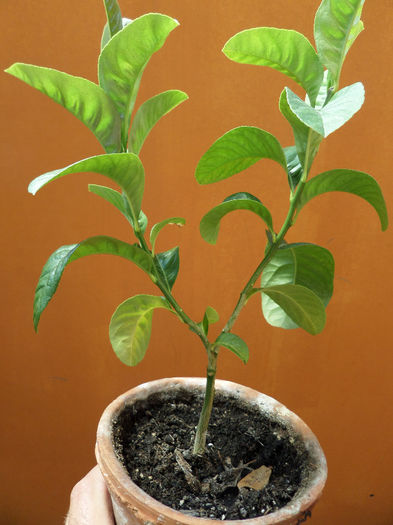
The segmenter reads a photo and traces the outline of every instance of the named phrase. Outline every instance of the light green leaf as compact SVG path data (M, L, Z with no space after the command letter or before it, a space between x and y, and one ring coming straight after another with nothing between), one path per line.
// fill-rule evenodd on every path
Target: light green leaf
M128 200L132 214L132 218L136 221L140 212L144 189L144 169L142 164L138 157L131 153L120 153L116 154L111 154L95 156L82 160L67 167L46 173L38 177L31 182L28 188L29 192L34 194L48 183L68 174L86 172L95 172L106 176L117 183L123 190Z
M286 170L286 161L284 153L278 140L271 134L256 127L242 126L233 129L226 133L215 142L202 157L197 166L195 174L197 181L201 184L207 184L219 181L227 178L251 166L261 159L266 158L271 159L277 162Z
M93 133L108 153L121 151L121 124L119 115L114 104L102 88L86 79L70 75L53 69L15 62L6 72L18 78L46 95L69 111L87 126Z
M104 0L104 5L105 7L108 24L110 35L111 38L118 32L122 29L123 25L122 24L122 17L119 5L117 0Z
M51 255L44 266L36 288L34 302L34 313L33 317L35 329L37 329L41 314L53 296L56 291L64 270L68 264L84 256L98 254L108 254L120 256L131 261L150 275L153 273L153 263L152 258L136 245L129 244L111 237L103 236L98 236L89 238L79 243L60 247Z
M333 293L334 263L333 255L326 249L316 245L303 243L285 245L280 248L266 266L261 279L261 289L272 286L287 284L295 284L305 286L314 292L322 301L326 307ZM298 327L279 305L266 295L262 293L262 308L265 319L271 325L287 329Z
M145 140L156 123L164 116L181 103L188 99L188 95L182 91L176 90L169 90L153 97L144 102L138 109L132 123L128 141L128 150L137 154L139 154Z
M167 225L172 225L183 226L186 222L187 221L183 218L179 217L175 217L167 219L166 219L155 224L152 228L150 234L150 242L152 246L152 251L154 254L156 240L161 230Z
M217 311L215 309L210 306L208 306L204 314L203 320L199 323L198 322L199 325L203 330L206 336L208 335L209 327L210 325L215 323L219 321L219 315Z
M161 308L172 311L170 305L163 297L159 297L148 295L137 295L121 303L112 316L109 328L109 335L112 346L118 358L125 364L129 366L135 366L143 359L150 340L152 320L154 309Z
M311 107L288 88L286 88L287 94L287 100L290 108L302 122L322 136L326 137L345 124L361 107L364 101L364 88L362 83L358 82L350 86L346 87L335 93L328 103L320 109Z
M179 249L180 248L176 247L165 252L160 253L155 256L155 258L159 265L165 280L167 287L171 290L176 280L178 274L179 268Z
M133 226L132 216L128 211L125 206L124 200L121 193L111 188L105 186L90 184L88 186L89 191L101 197L108 202L117 208L125 217Z
M267 295L280 306L283 311L291 318L294 323L309 333L315 335L321 332L325 326L326 318L325 308L323 303L317 295L309 289L303 286L294 284L286 284L263 288L262 292Z
M220 204L208 212L202 219L200 223L200 232L205 241L211 244L216 244L220 226L220 222L223 217L230 212L237 210L247 210L251 211L260 217L267 225L270 230L273 230L272 219L270 212L257 198L250 194L245 192L241 192L232 195L226 199Z
M248 362L249 356L249 350L246 343L238 336L232 333L223 333L217 338L216 343L226 348L231 351L242 360L245 365Z
M300 180L303 171L302 166L297 151L296 146L291 146L284 148L284 153L286 158L289 184L291 189L295 189Z
M342 67L346 54L357 37L363 29L363 24L360 18L365 0L323 0L315 16L314 31L315 40L318 53L323 64L331 73L336 85L338 85Z
M298 212L310 200L316 196L328 192L337 191L350 193L361 197L374 207L380 219L382 231L386 230L388 226L388 216L385 201L381 190L376 180L366 173L354 170L342 169L336 169L319 174L308 181L305 186L298 204Z
M137 18L127 25L112 38L103 49L100 55L98 66L99 84L112 99L123 121L122 140L126 144L131 114L134 106L142 74L152 55L162 47L169 34L179 23L175 20L162 14L150 13Z
M323 67L316 52L311 44L304 35L295 31L268 27L261 27L242 31L231 38L224 46L223 53L230 59L240 63L267 66L273 68L294 80L305 89L314 104L323 78Z

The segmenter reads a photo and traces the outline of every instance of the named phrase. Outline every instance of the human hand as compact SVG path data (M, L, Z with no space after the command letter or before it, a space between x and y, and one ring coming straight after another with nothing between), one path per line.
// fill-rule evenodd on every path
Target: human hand
M97 465L90 472L73 487L70 498L70 505L65 525L115 525L111 500L101 473Z

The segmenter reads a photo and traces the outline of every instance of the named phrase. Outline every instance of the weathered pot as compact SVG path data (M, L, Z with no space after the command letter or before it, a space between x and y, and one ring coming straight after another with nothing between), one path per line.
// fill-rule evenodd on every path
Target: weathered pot
M98 464L105 479L111 496L117 525L149 525L153 524L170 525L217 525L217 520L193 517L172 509L155 500L139 488L130 478L115 454L112 443L112 422L125 406L132 405L135 401L147 399L150 395L170 389L173 392L182 389L204 390L205 378L169 378L143 384L125 393L112 402L105 410L100 420L97 433L96 454ZM282 422L302 439L316 468L310 476L306 486L302 486L289 504L279 510L264 516L252 519L225 521L229 525L296 525L306 520L310 515L310 510L320 497L327 477L327 469L326 460L318 441L307 425L297 416L276 400L249 388L228 381L216 380L216 390L248 402L258 407L264 414Z

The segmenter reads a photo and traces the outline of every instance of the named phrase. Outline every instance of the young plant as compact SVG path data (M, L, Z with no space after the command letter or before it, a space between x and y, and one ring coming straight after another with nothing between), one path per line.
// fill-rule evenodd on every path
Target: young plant
M84 159L64 168L46 173L30 182L29 191L34 194L49 182L71 173L95 172L106 176L121 188L121 192L105 186L89 185L89 190L116 207L131 224L137 243L130 244L108 236L92 237L76 244L61 247L52 254L43 268L36 290L34 304L34 325L37 330L40 317L56 290L65 267L83 256L104 253L118 255L136 264L162 292L159 296L137 295L126 300L116 309L109 326L110 341L116 354L123 363L134 366L142 360L148 347L154 309L161 308L173 313L198 336L207 352L208 364L205 396L194 444L194 454L203 454L213 400L218 353L221 347L229 348L246 364L249 353L246 343L231 331L239 313L253 295L261 294L263 315L269 324L286 329L299 327L314 335L321 332L325 324L325 309L333 293L334 260L328 249L309 243L286 244L285 237L300 211L309 200L323 193L340 191L357 195L373 205L384 231L388 224L385 202L378 184L370 175L357 170L333 169L309 178L312 164L322 140L344 124L360 109L364 100L364 89L361 82L339 89L340 74L347 52L363 28L360 17L365 0L323 0L316 14L314 32L317 52L304 35L295 31L266 27L250 29L237 34L226 43L222 52L230 59L239 63L273 67L295 81L306 92L305 101L286 86L280 95L279 109L293 130L294 145L283 148L272 134L256 127L244 126L233 129L217 140L202 157L196 169L196 180L203 185L229 178L264 158L276 161L283 169L289 184L289 204L286 218L279 229L274 228L271 213L256 196L244 191L230 196L202 217L200 228L201 236L212 245L216 242L222 217L235 210L248 210L260 217L266 228L267 241L264 256L245 285L231 314L218 337L211 341L208 336L209 326L219 320L217 312L208 306L201 322L195 321L181 308L172 291L179 269L179 248L175 247L157 254L154 246L160 231L168 224L184 225L185 219L178 217L166 219L153 226L146 239L147 218L142 209L144 185L144 169L138 155L150 131L159 119L187 98L187 94L177 90L163 92L144 102L134 111L142 74L152 54L159 50L178 21L161 14L146 14L132 21L122 18L117 0L104 0L108 21L103 32L102 47L98 62L99 84L55 70L24 64L15 64L6 71L45 93L63 106L89 127L104 148L105 154Z

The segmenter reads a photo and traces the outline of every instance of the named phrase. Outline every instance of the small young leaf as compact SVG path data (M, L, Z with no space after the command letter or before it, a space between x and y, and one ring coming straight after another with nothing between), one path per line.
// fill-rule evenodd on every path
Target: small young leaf
M383 231L387 229L388 223L388 218L386 206L384 198L380 188L376 180L366 173L354 170L344 169L336 169L319 174L308 181L305 186L298 204L298 212L310 200L316 196L325 193L333 191L346 192L359 196L368 202L374 208L378 215L381 223L381 227Z
M219 181L227 178L249 167L264 158L272 159L277 162L286 170L286 162L284 153L279 142L273 135L256 127L242 126L233 129L226 133L215 142L202 157L197 166L195 174L197 181L201 184L207 184Z
M326 137L333 132L345 124L361 107L364 101L364 88L362 83L358 82L337 92L326 105L319 109L311 107L288 88L286 88L287 94L287 100L291 110L304 124L312 129L322 136Z
M155 224L152 228L150 234L150 242L152 246L152 250L154 254L155 248L155 243L158 236L161 230L167 225L171 225L173 224L178 226L182 226L184 225L186 221L184 218L178 217L174 217L172 218L166 219Z
M37 330L40 317L44 310L56 291L64 270L68 264L84 256L98 254L110 254L120 256L131 261L151 276L153 273L153 262L150 256L136 245L131 245L122 241L106 236L99 236L89 238L77 244L63 246L57 249L49 258L44 266L36 288L34 302L34 313L33 317L35 330Z
M331 73L336 85L338 85L340 74L345 57L349 49L363 28L363 24L360 18L365 0L323 0L315 16L314 33L317 50L323 64Z
M130 119L136 98L142 74L152 55L162 47L171 31L179 25L177 21L165 15L151 13L142 16L132 21L112 38L103 49L100 55L98 66L99 83L114 103L123 121L123 134L122 141L126 143Z
M138 109L132 123L128 141L128 150L136 154L139 154L145 140L152 129L160 119L181 103L188 99L188 95L182 91L176 90L171 90L159 94L145 101Z
M143 359L150 340L152 320L154 309L161 308L172 311L170 305L163 297L159 297L147 295L137 295L121 303L114 313L111 319L109 329L109 335L112 346L118 358L125 364L129 366L135 366Z
M217 344L226 348L231 351L240 358L245 365L248 361L249 357L249 350L246 343L238 336L232 333L222 333L216 340Z
M104 2L107 18L110 35L112 38L116 33L122 29L122 17L119 5L117 0L104 0Z
M220 222L223 217L230 212L237 210L247 210L251 211L260 217L266 224L270 230L273 230L272 219L270 212L257 198L248 193L242 192L233 195L224 200L223 202L208 212L202 219L200 223L200 232L205 241L211 244L216 244L220 226Z
M101 51L111 39L112 37L108 23L106 23L104 27L101 39L101 43L100 47ZM131 22L132 22L132 20L128 18L123 17L122 20L122 28L123 28Z
M86 79L74 76L52 69L28 64L16 63L5 71L40 91L62 106L74 115L90 129L102 145L107 153L119 152L121 148L121 122L115 106L112 101L101 87Z
M219 315L215 309L209 306L206 309L203 319L201 323L199 323L199 326L201 326L206 336L207 334L208 336L209 327L210 325L215 323L219 321Z
M313 104L314 103L323 79L323 67L316 52L311 44L304 35L295 31L268 27L261 27L242 31L231 38L224 46L223 53L230 59L240 63L255 65L269 66L283 73L295 81L306 90Z
M266 266L261 279L261 285L262 289L267 287L286 284L296 284L304 286L313 291L322 301L326 307L333 293L334 263L333 255L326 249L316 245L303 243L285 245L280 248ZM287 329L298 327L279 305L266 295L262 293L262 308L265 319L271 325Z
M286 158L289 184L291 189L295 189L300 180L303 171L302 166L297 151L296 146L291 146L284 148L284 153Z
M325 326L326 318L325 308L323 303L317 295L309 289L300 285L288 284L263 288L262 292L267 295L275 302L279 305L295 324L302 328L310 334L315 335L321 332Z
M160 266L168 288L171 290L176 280L178 274L179 268L179 249L180 248L176 247L165 252L160 253L155 256L155 258Z
M293 130L297 153L302 166L304 165L307 156L310 164L314 158L318 150L320 142L322 141L322 137L312 132L308 126L306 126L292 110L288 102L288 88L285 88L281 94L279 104L280 111L290 124Z
M75 163L67 167L46 173L34 179L29 185L28 189L30 193L34 194L48 183L68 174L86 172L95 172L106 176L117 183L123 189L128 201L132 215L133 220L137 221L140 212L144 189L144 168L139 158L135 155L131 153L119 153L94 156Z

